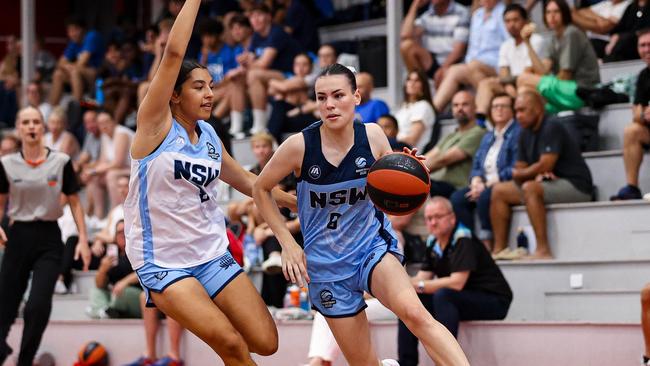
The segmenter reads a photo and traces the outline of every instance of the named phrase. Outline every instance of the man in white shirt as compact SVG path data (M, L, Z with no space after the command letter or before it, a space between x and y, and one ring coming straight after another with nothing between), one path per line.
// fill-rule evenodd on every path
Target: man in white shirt
M621 18L626 9L633 0L605 0L585 8L572 9L572 19L574 24L586 32L593 46L597 56L602 59L605 55L605 48L609 42L610 38L609 32L614 28Z
M499 76L488 78L481 81L478 86L476 99L477 107L477 119L481 120L485 120L493 96L498 93L507 93L514 98L516 95L516 77L532 65L528 49L521 35L521 30L528 22L528 15L525 9L519 4L509 4L503 12L504 21L507 31L512 37L504 42L500 47L498 64L499 70ZM541 36L537 34L532 34L530 42L532 47L536 52L540 52L543 48L544 42Z

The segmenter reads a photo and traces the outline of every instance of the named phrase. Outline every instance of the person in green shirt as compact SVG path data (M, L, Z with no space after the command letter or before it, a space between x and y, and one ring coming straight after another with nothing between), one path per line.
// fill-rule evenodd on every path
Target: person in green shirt
M474 95L464 90L456 93L452 100L452 113L458 124L458 128L452 133L443 138L426 156L425 164L431 173L431 196L443 196L447 198L456 190L467 184L472 165L472 160L480 144L482 138L486 130L477 125L475 116L476 108Z

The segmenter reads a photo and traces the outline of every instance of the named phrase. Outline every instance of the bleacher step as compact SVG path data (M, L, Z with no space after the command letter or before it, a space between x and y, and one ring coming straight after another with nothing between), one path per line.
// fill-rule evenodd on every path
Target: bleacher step
M473 366L505 366L588 365L593 366L636 365L643 349L638 322L630 323L552 322L478 322L462 322L459 334L459 341ZM49 324L43 339L41 349L49 351L55 356L57 365L70 365L74 363L77 351L88 340L100 341L109 351L112 366L132 361L140 355L144 348L144 331L140 321L130 320L110 321L54 321ZM278 321L279 339L279 351L270 357L253 356L259 366L291 366L305 363L311 334L311 321ZM185 331L181 341L181 353L187 365L223 365L213 351L194 336ZM394 321L371 323L372 341L380 358L397 358L397 327ZM10 345L16 350L23 325L20 321L13 328L8 340ZM162 355L168 350L165 325L159 332L158 350ZM428 359L420 346L420 366L432 366L433 362ZM340 355L332 365L341 366L347 364ZM3 366L13 366L12 357Z
M609 197L617 193L620 188L626 184L625 170L624 167L623 154L621 150L609 150L611 151L591 152L583 154L591 172L594 184L597 188L597 201L608 201ZM650 154L646 154L642 163L639 178L640 188L642 192L650 192Z

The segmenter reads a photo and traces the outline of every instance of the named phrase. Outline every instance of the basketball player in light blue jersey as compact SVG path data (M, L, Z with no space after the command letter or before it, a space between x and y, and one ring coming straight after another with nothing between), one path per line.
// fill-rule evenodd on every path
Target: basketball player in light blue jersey
M256 204L282 245L283 271L288 280L303 286L304 281L309 282L309 294L313 308L324 315L348 363L353 366L397 365L393 360L379 361L370 341L369 328L364 309L363 292L367 291L398 316L419 339L437 365L469 365L468 361L454 337L430 315L420 302L401 263L402 256L389 221L370 201L366 191L366 177L370 167L380 156L392 152L388 141L380 127L375 124L363 124L354 120L355 106L361 102L354 74L344 66L336 64L324 69L315 84L317 102L322 120L286 140L279 148L256 181L253 191ZM270 191L282 178L292 172L298 177L298 212L304 239L304 252L287 230Z
M199 64L183 60L201 0L187 0L173 25L162 59L138 112L137 129L131 149L132 160L130 190L124 205L128 256L147 295L148 305L154 305L207 343L223 360L226 365L254 365L250 352L266 355L274 353L278 346L277 329L264 303L255 288L229 253L223 213L217 204L218 178L245 194L250 195L255 176L245 170L226 152L212 127L202 120L210 117L213 102L212 81L209 72ZM295 206L295 197L276 190L275 197L286 207Z

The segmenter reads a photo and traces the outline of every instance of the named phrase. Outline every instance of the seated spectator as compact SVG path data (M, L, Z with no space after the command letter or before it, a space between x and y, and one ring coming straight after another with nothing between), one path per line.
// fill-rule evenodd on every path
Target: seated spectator
M97 112L94 110L86 110L82 117L85 133L83 144L78 159L74 162L75 172L81 172L84 170L92 168L97 162L100 156L101 150L101 139L100 141L101 134L97 122ZM85 181L81 181L84 185L88 182Z
M474 209L477 209L480 222L480 229L478 237L483 241L487 248L491 251L492 243L492 236L490 218L490 201L492 186L498 182L508 181L512 179L512 169L517 155L520 127L514 120L514 100L507 94L495 94L492 99L489 120L494 129L483 136L483 138L474 158L470 175L469 186L456 191L450 197L458 221L474 231Z
M534 50L536 54L540 54L543 50L544 43L542 37L537 34L533 34L526 40L522 39L521 32L524 26L528 21L528 15L525 9L519 4L510 4L505 9L503 15L505 26L511 37L504 41L499 50L499 62L498 60L499 74L497 77L491 77L483 80L478 84L476 100L477 106L477 115L479 119L484 119L490 113L490 103L494 94L501 93L508 93L512 98L516 97L516 81L518 76L523 72L530 69L532 65L529 49Z
M313 11L313 7L305 6L301 0L285 0L286 11L283 23L283 28L285 32L292 36L298 43L305 52L317 52L319 47L318 24L317 20L318 16L317 12Z
M314 316L310 340L310 344L308 352L309 364L304 366L331 366L341 352L341 350L336 341L329 327L325 317L317 311ZM367 305L365 311L368 321L395 320L396 316L375 298L364 292L364 298Z
M130 363L123 366L183 366L184 363L180 356L180 348L181 338L184 328L175 320L171 317L166 317L166 324L169 340L168 339L169 351L168 355L159 359L157 357L158 331L160 328L160 319L165 316L161 311L154 307L146 307L146 297L144 292L140 292L140 306L144 325L146 346L142 356Z
M71 157L73 161L76 160L77 156L79 153L79 145L74 135L66 130L67 128L67 117L65 111L60 107L56 107L51 112L47 121L47 127L48 131L44 137L44 142L45 146L53 150L56 150L64 153Z
M173 25L173 19L168 18L160 21L157 25L155 37L149 44L144 52L145 68L146 76L142 76L146 79L139 83L137 90L137 105L140 105L148 89L150 82L155 74L160 63L170 30Z
M646 28L650 27L650 1L646 0L634 0L625 10L617 25L610 31L611 37L609 42L605 49L605 53L604 62L610 62L639 59L639 55L636 48L637 42L637 37L636 32Z
M379 117L377 123L383 130L388 140L393 151L402 151L404 147L411 148L411 146L403 142L398 141L397 137L399 133L399 124L397 120L394 116L389 114L386 114Z
M3 133L0 142L0 157L13 153L18 152L21 145L21 141L15 134L11 133Z
M644 152L650 144L650 49L650 28L640 31L638 37L638 52L641 56L642 60L646 63L646 67L640 73L637 80L633 111L633 121L625 127L623 145L623 157L626 175L627 185L620 189L618 193L610 199L614 200L637 199L643 198L639 186L639 171L644 156Z
M49 120L49 115L52 111L52 107L48 102L44 102L42 85L37 81L33 81L28 84L26 91L26 100L28 105L38 109L41 113L45 121Z
M450 67L446 73L442 82L437 88L433 101L434 108L438 112L442 112L448 104L455 93L462 86L470 86L474 89L478 88L479 82L486 78L496 76L496 71L499 55L499 49L502 44L509 36L504 24L503 15L505 7L501 1L495 0L481 0L481 7L474 12L471 19L468 46L464 64L457 64Z
M133 65L124 56L123 47L120 43L113 42L108 45L106 50L105 59L97 73L97 79L102 81L101 89L103 90L104 101L96 101L104 106L102 107L112 115L118 124L124 124L125 117L135 106L136 89L135 84L141 76L140 73L134 73L132 69Z
M272 24L271 17L271 12L266 5L254 5L249 16L254 32L249 49L238 57L238 61L246 72L246 87L251 101L253 116L253 125L251 133L266 131L267 121L267 90L270 80L281 80L286 78L285 73L291 73L294 58L300 51L300 45L277 25ZM232 125L231 133L237 134L243 131L234 129L241 127Z
M14 122L18 109L18 89L20 81L19 69L20 49L20 41L13 36L8 36L6 46L6 54L0 63L0 128L10 128L14 127Z
M103 218L107 209L104 197L107 191L108 192L110 203L109 209L117 206L120 202L120 197L116 182L119 176L130 172L130 156L129 149L134 135L133 131L123 126L117 124L110 114L104 111L97 114L97 120L101 134L101 154L98 163L93 167L82 172L82 180L87 182L88 194L92 196L94 207L94 215L98 218Z
M57 61L53 55L49 51L44 48L44 41L43 37L39 37L37 36L34 41L34 65L36 72L34 79L40 82L50 82L55 68L57 63Z
M409 72L403 88L404 102L394 114L399 126L399 132L397 136L397 140L418 149L420 153L425 153L424 148L431 139L435 121L435 113L431 101L431 95L428 81L425 74L419 70Z
M576 93L577 87L593 87L600 81L598 61L592 46L583 31L575 27L572 23L570 10L565 0L548 0L545 8L544 23L553 33L551 40L544 55L537 55L532 49L530 53L534 72L525 72L517 78L517 86L536 90L547 100L546 110L551 113L555 113L566 110L575 110L584 106L584 102ZM522 30L522 36L525 40L532 36L534 28L531 23Z
M126 255L125 248L126 242L124 234L124 220L115 223L115 243L102 259L95 275L95 287L90 290L90 303L86 313L92 318L141 318L140 295L143 291Z
M358 119L362 122L367 123L375 123L379 116L389 113L389 109L386 103L379 99L372 99L372 92L374 88L374 81L372 75L366 72L361 72L356 75L357 90L358 89L361 99L361 103L354 108Z
M311 113L302 113L301 106L309 100L308 91L308 87L306 79L310 73L312 68L312 63L311 59L307 54L301 53L294 58L293 76L287 79L281 80L270 80L268 94L273 96L271 115L267 126L270 133L279 144L283 141L283 133L298 132L317 120ZM299 113L296 115L289 115L289 111L299 108Z
M458 124L456 131L446 136L430 151L426 155L425 164L431 172L431 196L442 196L448 198L454 191L463 187L467 184L472 166L472 160L486 131L476 123L474 96L467 91L458 91L452 99L452 113Z
M81 101L84 91L91 89L94 85L97 70L102 62L104 54L103 42L99 33L94 30L86 30L85 22L80 19L69 18L66 22L67 33L69 40L63 55L59 60L52 79L52 86L49 97L49 103L53 106L57 106L61 99L65 85L69 84L72 90L72 95L77 102Z
M400 51L406 67L410 71L418 70L423 71L430 77L434 79L436 87L440 86L444 77L451 66L463 59L469 37L470 15L469 9L457 3L453 0L431 0L429 9L416 19L418 9L427 4L427 0L414 0L411 5L401 27L401 38Z
M450 201L441 197L434 197L425 205L425 218L430 235L428 241L426 261L423 267L410 281L419 294L433 294L429 309L434 317L450 331L454 336L458 335L459 322L463 320L500 320L506 318L513 295L509 285L502 273L482 243L473 236L472 231L456 220ZM400 320L398 328L398 344L399 364L403 366L418 365L418 340Z
M558 203L586 202L591 200L593 188L591 174L579 149L565 128L561 124L547 120L544 114L544 101L541 95L535 91L527 90L519 93L515 103L516 119L522 128L519 140L518 155L512 173L513 181L495 183L492 189L490 213L494 236L494 254L505 255L502 251L507 250L509 229L513 205L525 205L529 219L535 232L536 248L530 259L552 258L547 232L545 204Z
M631 4L632 0L604 0L588 7L576 8L572 8L572 18L575 25L586 31L597 57L601 59L605 57L605 49L611 38L609 34L619 22L627 7Z

